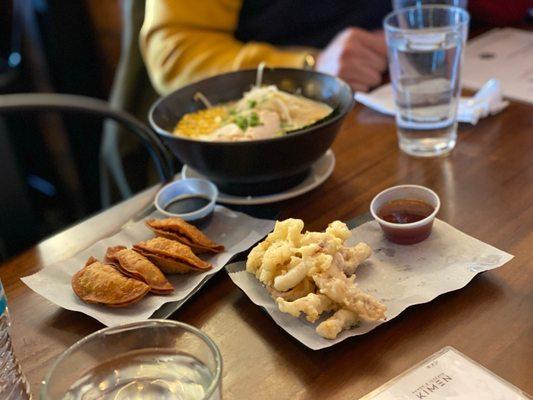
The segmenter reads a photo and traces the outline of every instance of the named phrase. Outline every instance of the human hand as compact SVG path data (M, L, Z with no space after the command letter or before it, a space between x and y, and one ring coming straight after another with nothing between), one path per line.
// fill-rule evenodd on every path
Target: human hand
M354 91L361 91L366 92L371 88L379 85L382 80L382 73L387 69L387 48L383 32L371 32L356 28L347 28L339 33L317 57L315 69L319 71L337 76L344 80L351 86Z

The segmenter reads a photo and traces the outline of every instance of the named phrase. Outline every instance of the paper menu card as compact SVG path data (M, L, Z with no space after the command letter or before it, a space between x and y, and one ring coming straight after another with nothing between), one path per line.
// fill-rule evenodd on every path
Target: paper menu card
M467 357L452 347L446 347L379 388L364 396L359 400L417 400L421 399L434 400L515 400L532 399L528 395Z
M473 89L478 89L490 79L495 78L501 82L502 91L505 96L533 104L533 32L510 28L492 30L487 33L473 39L467 43L461 78L464 86Z

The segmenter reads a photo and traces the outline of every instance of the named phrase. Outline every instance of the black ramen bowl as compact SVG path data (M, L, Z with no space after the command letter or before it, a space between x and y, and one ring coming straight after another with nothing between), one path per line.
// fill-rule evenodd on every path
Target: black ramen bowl
M323 155L331 145L340 129L343 120L354 104L353 94L349 86L343 81L333 76L313 71L281 69L264 69L263 84L275 84L280 89L290 93L300 93L304 96L330 105L335 110L330 116L304 129L292 132L280 137L258 140L234 142L208 142L172 135L174 128L183 115L200 109L204 106L192 99L196 92L201 92L214 104L237 100L255 84L256 70L243 70L215 76L184 87L158 100L152 107L149 114L150 124L164 142L182 163L186 164L212 181L224 192L239 195L259 195L279 192L297 184L306 177L311 165Z

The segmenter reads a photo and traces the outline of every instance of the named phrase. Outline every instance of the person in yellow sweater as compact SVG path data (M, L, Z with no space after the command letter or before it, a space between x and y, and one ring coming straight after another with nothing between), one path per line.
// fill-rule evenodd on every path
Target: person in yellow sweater
M383 72L387 69L386 47L383 34L380 30L383 17L390 11L390 0L168 0L147 0L144 23L140 35L140 47L153 85L160 94L165 94L185 85L213 75L239 69L256 67L262 61L274 67L314 68L319 71L339 76L350 84L354 90L367 91L381 83Z

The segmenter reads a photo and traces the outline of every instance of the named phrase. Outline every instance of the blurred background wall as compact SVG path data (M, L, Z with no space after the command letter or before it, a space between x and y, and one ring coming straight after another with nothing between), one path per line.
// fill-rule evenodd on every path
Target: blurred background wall
M98 158L102 127L102 122L88 117L46 114L18 115L0 116L0 260L11 256L49 235L100 210ZM0 94L23 92L53 92L79 94L104 99L108 98L119 58L122 23L119 0L1 0L0 5Z

